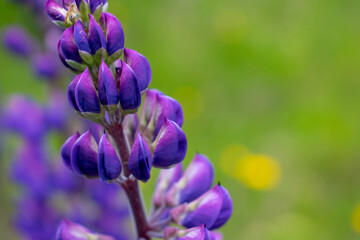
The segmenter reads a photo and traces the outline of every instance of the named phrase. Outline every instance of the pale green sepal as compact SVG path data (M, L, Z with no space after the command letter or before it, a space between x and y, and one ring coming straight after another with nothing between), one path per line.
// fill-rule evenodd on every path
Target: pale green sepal
M82 60L89 65L92 65L94 62L94 57L90 54L88 52L82 51L79 50L79 54Z
M100 18L102 14L103 10L103 4L101 3L92 14L95 20L98 21L99 21Z
M75 61L71 60L66 60L67 64L71 65L70 66L76 70L81 71L81 72L85 70L86 68L86 66Z
M120 49L114 53L106 59L106 64L109 65L110 65L122 56L123 52L123 49Z

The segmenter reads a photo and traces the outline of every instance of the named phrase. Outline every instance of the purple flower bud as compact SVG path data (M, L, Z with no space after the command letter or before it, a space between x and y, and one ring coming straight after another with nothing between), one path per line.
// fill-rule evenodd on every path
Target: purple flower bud
M100 0L90 0L90 9L91 13L94 13L98 7L101 7L102 9L102 1Z
M75 111L80 111L76 102L75 94L75 90L78 83L82 74L78 74L69 85L68 87L67 94L68 101Z
M122 68L119 81L120 81L119 91L120 99L120 104L123 110L132 110L136 109L140 106L141 102L141 94L139 88L137 79L135 74L129 66L123 62L122 63Z
M156 185L154 194L153 195L153 202L155 207L157 208L165 204L165 196L167 192L173 184L174 184L181 178L182 174L182 164L178 164L172 168L168 169L162 169L159 174Z
M76 86L75 93L75 97L77 105L81 112L96 113L100 113L101 111L101 105L100 107L98 96L93 83L89 69L87 68L81 75L79 81Z
M208 158L204 155L196 154L194 158L181 178L178 182L171 187L166 196L166 201L169 206L175 206L182 203L191 201L197 198L204 193L209 190L212 184L214 176L214 170L212 165Z
M90 178L94 178L98 177L98 155L97 153L98 147L95 140L90 131L85 132L74 144L71 153L71 162L73 170L77 173L85 176Z
M222 192L223 197L222 206L219 214L216 220L213 225L209 226L209 228L210 230L219 228L225 224L228 221L232 214L233 209L233 205L231 197L228 191L223 187L219 185L219 187Z
M104 61L103 60L100 66L99 73L98 89L99 97L99 98L102 105L115 105L119 102L119 98L117 85L115 80L110 69L108 67Z
M79 54L78 49L75 42L74 35L74 26L71 26L64 31L59 42L59 55L63 57L64 57L65 62L73 68L79 71L84 71L85 67L86 66L82 65L82 60Z
M190 239L199 240L214 240L210 232L205 226L204 223L203 225L196 227L188 229L179 229L175 227L168 227L164 229L164 240L192 240Z
M155 125L155 129L154 136L158 136L157 135L160 129L163 124L165 117L172 121L176 122L179 127L181 127L183 123L183 113L182 108L179 102L172 98L164 95L158 95L156 116Z
M104 31L106 38L107 46L107 50L109 57L110 57L115 54L116 55L114 60L120 57L123 49L124 47L124 34L122 26L118 19L113 15L109 13L103 13L101 16L100 20L100 24L104 30Z
M71 154L72 148L75 142L79 139L80 135L79 132L76 132L75 134L71 136L66 140L61 148L61 156L63 161L67 167L71 170L72 170L71 159Z
M112 237L108 236L105 235L92 233L91 231L84 227L78 224L73 223L68 220L63 220L60 224L56 234L55 240L88 240L92 239L101 240L116 240Z
M162 95L163 94L159 91L155 89L150 89L146 91L146 95L142 109L140 120L140 125L142 132L148 124L149 124L150 120L154 113L157 105L156 106L158 99L158 95Z
M160 130L158 135L153 144L155 147L153 157L153 165L160 168L167 168L171 166L179 163L185 158L187 150L187 140L185 135L181 128L174 122L169 120L165 118L162 128Z
M93 59L91 49L89 43L88 37L86 31L85 31L81 20L78 20L75 25L74 30L74 39L80 55L83 60L89 64L91 64L93 63Z
M92 54L101 56L103 55L103 51L106 51L106 42L104 34L101 28L92 15L89 15L90 19L89 24L89 42Z
M221 209L223 200L223 193L218 184L197 199L193 201L188 203L184 203L172 209L170 213L172 220L178 224L185 227L189 228L198 226L204 224L207 226L212 226L216 221Z
M43 54L38 54L33 57L32 62L33 71L37 76L51 80L55 79L59 74L59 64L58 59L55 58L53 54L47 53L41 53Z
M129 114L125 116L123 124L124 126L125 133L126 133L130 143L130 146L132 146L134 142L135 138L135 136L138 126L138 119L137 114Z
M15 27L10 27L5 30L3 34L3 42L6 48L7 48L11 51L19 56L24 57L28 57L33 51L35 47L33 40L31 38L27 32L23 28L18 26L13 26Z
M61 27L65 28L67 25L65 24L65 20L67 13L67 11L62 7L54 0L47 0L45 6L46 10L48 15L52 21L52 22Z
M78 70L74 68L67 63L65 58L61 50L60 45L60 40L57 45L58 53L60 59L64 66L76 74L80 73L81 71L82 73L82 70Z
M132 147L129 159L128 166L129 169L132 174L138 179L144 182L146 182L149 180L152 163L152 158L151 153L146 143L141 136L139 132Z
M129 49L125 48L124 51L124 60L131 68L134 72L138 80L139 87L141 92L147 88L151 81L151 76L152 74L150 65L148 61L145 57L134 50Z
M99 175L102 181L107 181L116 179L120 174L122 169L122 166L119 158L115 150L107 138L106 134L104 134L101 139L99 144L98 161Z

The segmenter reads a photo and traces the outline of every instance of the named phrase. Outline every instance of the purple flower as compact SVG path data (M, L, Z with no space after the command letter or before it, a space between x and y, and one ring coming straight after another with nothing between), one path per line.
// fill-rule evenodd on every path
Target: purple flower
M149 180L152 163L152 158L151 153L146 143L143 139L139 133L138 133L133 146L132 147L129 159L128 166L131 173L138 179L144 182L146 182Z
M68 87L67 94L68 101L72 107L75 111L80 111L80 110L76 102L75 92L76 88L77 85L79 81L82 74L78 74L69 85Z
M99 98L102 105L116 105L119 101L119 97L118 88L115 80L113 76L111 71L104 61L102 61L101 66L100 64L98 83L98 88Z
M79 109L82 113L99 113L101 112L101 108L96 90L94 86L90 72L88 68L81 74L81 76L76 86L75 91L75 95L76 103Z
M217 240L212 237L212 233L208 230L204 224L203 225L196 227L188 229L180 229L173 227L169 227L165 228L164 233L164 240L192 240L190 239L199 240Z
M3 42L4 46L12 52L18 55L19 56L25 57L29 57L34 50L35 46L36 47L32 39L26 31L21 27L17 26L13 26L5 29L3 33Z
M122 67L120 76L118 81L120 82L119 91L120 100L120 104L123 110L132 111L136 110L140 105L141 103L141 96L139 88L137 79L135 74L132 70L126 63L122 62Z
M168 169L162 169L159 174L153 196L153 203L156 208L161 207L159 206L165 205L165 196L167 192L173 184L174 184L181 178L182 174L182 164L178 164L172 168Z
M85 132L74 144L72 148L71 155L71 161L72 169L77 173L85 176L91 178L98 177L98 147L96 142L90 131Z
M89 64L93 64L94 61L87 34L83 26L83 24L81 20L78 20L75 25L74 30L74 38L76 45L78 49L79 54L84 62L85 62Z
M169 120L165 118L163 125L159 132L158 136L155 140L153 144L154 148L153 161L153 166L161 168L167 168L173 165L180 163L185 157L187 150L187 140L185 135L181 128L174 122Z
M138 80L138 83L140 91L142 91L146 89L150 83L151 81L151 76L152 74L150 65L148 61L145 57L134 50L128 49L125 48L124 53L124 59L125 63L127 63L134 72Z
M183 204L172 209L170 213L172 220L178 224L185 227L189 228L198 226L204 223L210 230L216 221L220 213L222 207L223 199L223 193L219 185L217 185L197 199L191 202Z
M113 61L121 56L122 51L124 47L124 34L123 29L120 22L119 21L115 16L109 13L103 13L101 16L100 21L100 25L101 25L106 37L107 46L107 50L109 57L113 57Z
M106 40L103 31L99 25L95 20L92 15L89 15L90 19L89 24L89 42L92 54L96 56L98 58L100 58L105 55L104 53L106 50Z
M82 71L86 68L83 64L82 60L79 54L77 46L75 42L74 35L74 26L71 26L64 31L58 44L58 49L60 58L69 66L73 69L77 70L78 71Z
M98 161L99 175L102 181L107 181L116 179L120 175L122 168L122 166L119 158L115 150L107 138L106 134L104 134L101 139L99 144Z
M64 22L67 14L67 11L62 7L54 0L47 0L45 6L47 13L51 20L57 25L64 28L68 26L70 26Z
M208 190L209 190L212 184L214 176L214 170L212 165L208 158L204 155L196 154L194 158L183 175L178 182L171 187L166 196L166 201L169 206L177 206L177 205L185 202L189 202L197 198Z
M74 170L72 169L71 160L71 152L74 144L80 137L80 136L79 132L76 132L76 133L68 138L63 145L61 149L61 156L63 161L67 167L71 170Z

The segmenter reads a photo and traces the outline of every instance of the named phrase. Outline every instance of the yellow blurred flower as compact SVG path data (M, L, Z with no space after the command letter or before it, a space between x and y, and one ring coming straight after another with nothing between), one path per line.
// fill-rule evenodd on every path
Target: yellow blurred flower
M223 150L220 157L220 165L223 171L228 175L235 178L236 176L236 170L234 166L236 165L237 161L241 160L244 156L250 154L250 151L245 147L239 144L233 144L223 149Z
M265 155L253 154L248 154L241 159L237 161L235 169L236 173L236 178L248 187L257 190L266 190L274 188L278 183L280 179L281 175L281 170L280 166L277 161L270 157Z
M200 91L193 87L189 86L183 86L175 91L174 95L173 93L174 98L178 100L182 106L182 107L184 111L184 116L186 120L194 120L201 116L202 112L203 112L204 104L203 96Z
M360 233L360 203L358 203L354 209L352 215L351 219L351 223L353 230L357 232L359 235Z

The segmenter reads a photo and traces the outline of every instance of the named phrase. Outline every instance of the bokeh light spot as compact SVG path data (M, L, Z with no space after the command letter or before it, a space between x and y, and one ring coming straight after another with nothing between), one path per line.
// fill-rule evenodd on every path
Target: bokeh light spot
M351 223L353 230L359 234L360 234L360 203L358 203L354 209L352 214Z
M203 96L199 90L193 87L189 86L183 86L175 91L173 95L175 99L177 99L180 103L181 104L184 111L184 116L186 120L194 120L200 117L203 111L204 107L204 103Z
M277 161L270 157L265 155L255 154L249 154L240 159L239 159L236 165L235 172L236 170L236 177L240 182L244 183L248 187L257 190L266 190L274 188L278 184L281 174L281 170L280 166Z
M233 144L223 149L223 150L220 157L220 165L223 171L228 175L232 177L236 178L237 174L236 173L236 168L234 167L238 161L248 154L250 154L250 151L245 147L239 144Z

